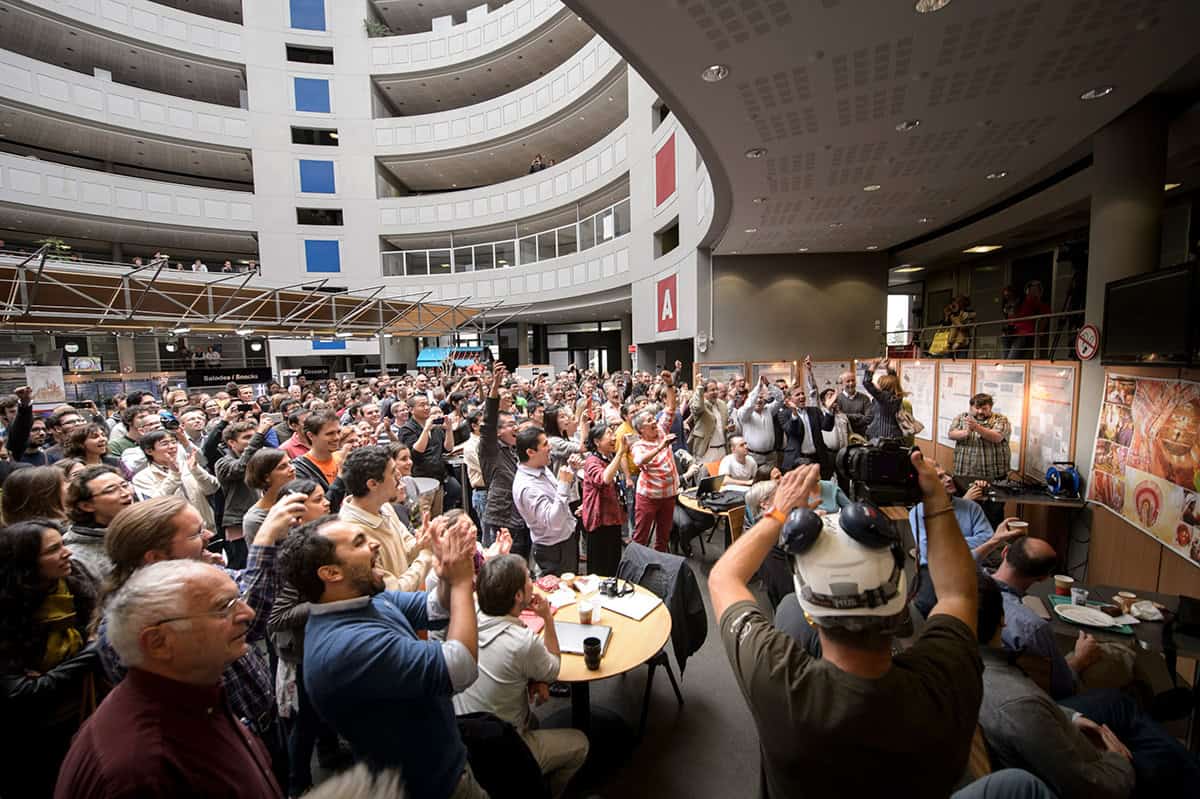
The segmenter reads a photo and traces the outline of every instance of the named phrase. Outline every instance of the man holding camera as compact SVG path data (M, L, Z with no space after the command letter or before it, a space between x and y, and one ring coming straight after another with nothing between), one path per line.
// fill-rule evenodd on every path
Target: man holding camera
M970 399L970 413L963 413L954 419L949 428L948 437L955 441L954 464L955 473L965 479L995 481L1005 479L1009 474L1011 457L1010 447L1011 425L1006 416L993 412L993 398L987 393L978 393Z
M892 637L908 615L908 589L896 545L870 549L832 524L823 526L815 542L792 560L801 606L816 626L823 657L815 659L790 636L773 627L746 586L795 510L815 508L820 503L819 466L810 463L782 476L770 511L733 545L712 569L708 584L727 654L760 733L761 794L771 799L794 796L947 796L963 774L981 702L981 663L976 642L977 582L975 565L955 521L951 503L934 470L915 452L912 458L924 500L930 571L940 598L919 638L908 650L893 656Z

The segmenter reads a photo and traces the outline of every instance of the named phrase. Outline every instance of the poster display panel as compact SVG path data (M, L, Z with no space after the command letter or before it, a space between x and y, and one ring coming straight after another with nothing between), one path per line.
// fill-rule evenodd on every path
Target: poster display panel
M1008 419L1011 428L1010 445L1010 469L1019 471L1024 440L1024 419L1026 399L1026 365L1022 363L990 363L978 362L976 368L975 393L987 393L993 397L993 412L1002 414Z
M970 399L973 393L973 363L944 362L939 365L937 416L937 443L953 448L957 443L948 437L949 428L955 418L960 414L968 411Z
M1028 410L1023 467L1024 474L1043 480L1048 469L1054 462L1072 460L1073 425L1075 401L1076 369L1072 366L1042 365L1031 364L1030 368L1028 402Z
M922 432L916 435L917 439L932 441L934 437L935 425L935 399L937 366L933 361L906 361L901 364L900 374L902 386L912 407L912 412L915 419L924 425Z

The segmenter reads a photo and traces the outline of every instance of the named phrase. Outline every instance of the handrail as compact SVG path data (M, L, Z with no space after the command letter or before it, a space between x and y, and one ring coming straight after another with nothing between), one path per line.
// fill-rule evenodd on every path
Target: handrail
M990 320L955 323L946 321L933 325L884 331L883 346L902 347L918 346L920 352L931 357L997 357L1010 359L1043 357L1048 360L1068 356L1073 348L1074 336L1083 321L1071 322L1072 318L1084 316L1085 310L1080 309ZM1029 335L1003 333L1003 327L1019 322L1034 322L1034 333ZM978 335L980 327L1001 326L1000 332ZM889 344L890 339L900 334L906 338L906 344ZM942 331L950 331L945 341L939 343L934 339Z
M579 221L522 236L476 244L455 245L452 238L447 246L419 249L381 250L381 269L384 276L443 275L522 266L583 251L628 233L630 229L629 198L627 197ZM551 235L555 238L552 245L544 247L543 238ZM436 268L433 260L435 256L440 260Z

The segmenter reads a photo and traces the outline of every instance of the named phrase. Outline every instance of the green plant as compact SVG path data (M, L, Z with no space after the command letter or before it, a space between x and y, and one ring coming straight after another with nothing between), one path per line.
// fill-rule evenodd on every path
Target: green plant
M36 241L36 243L46 246L53 251L63 251L70 250L71 246L67 244L64 240L57 238L47 238Z
M393 32L389 26L377 20L371 19L364 19L364 28L368 36L372 38L379 37L393 36Z

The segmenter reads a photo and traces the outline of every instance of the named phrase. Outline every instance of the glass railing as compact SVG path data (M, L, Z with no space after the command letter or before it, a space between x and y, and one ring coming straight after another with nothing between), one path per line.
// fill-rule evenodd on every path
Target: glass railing
M566 256L595 247L630 231L630 205L626 198L578 222L522 237L474 245L414 250L382 251L382 273L386 276L414 276L445 275L522 266Z

